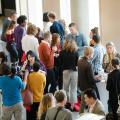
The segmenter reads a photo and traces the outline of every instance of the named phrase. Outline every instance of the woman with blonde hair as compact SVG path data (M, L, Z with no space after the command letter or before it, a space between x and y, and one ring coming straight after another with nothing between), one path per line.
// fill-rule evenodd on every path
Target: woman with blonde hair
M38 45L39 47L38 39L35 37L38 31L36 26L32 24L31 24L29 25L28 26L27 31L27 35L25 35L22 39L22 48L25 53L25 54L30 50L34 52L39 59L38 50Z
M113 42L108 42L106 45L106 53L103 58L103 67L105 72L108 73L109 73L113 71L112 60L112 59L117 58L119 61L120 59L120 54L118 53L117 52L115 48L115 46Z
M54 107L54 103L55 105L54 101L54 97L52 93L48 93L44 95L40 104L38 111L38 120L45 120L47 110L49 109L47 108Z
M73 108L75 102L76 104L77 100L77 76L78 78L77 67L78 57L79 57L78 55L77 46L75 41L70 39L71 40L65 40L64 45L64 47L60 54L60 63L62 67L63 73L63 88L66 92L67 93L68 103L71 103L71 107Z

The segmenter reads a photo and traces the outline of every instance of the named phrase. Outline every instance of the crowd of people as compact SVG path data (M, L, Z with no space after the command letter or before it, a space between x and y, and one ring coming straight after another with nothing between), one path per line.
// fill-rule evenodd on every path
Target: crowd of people
M77 104L78 91L80 91L80 96L81 100L79 114L84 113L87 108L87 112L105 116L106 115L104 107L100 99L100 94L97 87L96 83L104 79L104 75L107 74L108 76L106 83L106 88L109 92L109 97L108 104L109 112L113 113L114 120L118 120L117 110L119 106L118 103L118 97L120 93L120 72L119 68L120 54L116 50L113 42L108 42L106 45L106 49L101 43L99 31L97 27L91 29L90 34L90 40L86 40L86 36L78 31L77 24L73 22L68 25L69 31L67 31L65 21L56 19L56 15L54 13L48 12L47 18L52 24L48 31L44 32L38 27L31 23L27 24L27 17L23 15L16 17L16 12L12 11L9 17L4 20L3 25L1 40L6 43L6 48L9 53L10 59L8 63L8 57L3 50L0 53L0 89L2 90L3 104L3 109L2 120L11 120L12 116L17 120L23 120L23 108L27 109L26 110L26 120L72 120L72 112L70 111L74 111L75 102ZM22 92L29 88L32 93L33 97L33 102L29 105L25 105L22 96ZM67 110L66 105L68 108Z

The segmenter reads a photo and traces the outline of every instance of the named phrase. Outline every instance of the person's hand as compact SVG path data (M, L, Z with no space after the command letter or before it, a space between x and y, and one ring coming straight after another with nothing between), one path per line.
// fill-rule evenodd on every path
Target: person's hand
M56 52L57 51L57 47L55 46L53 46L52 49L53 52Z
M102 77L101 75L95 75L94 77L96 81L100 81Z
M25 73L26 78L29 74L29 72L26 68Z

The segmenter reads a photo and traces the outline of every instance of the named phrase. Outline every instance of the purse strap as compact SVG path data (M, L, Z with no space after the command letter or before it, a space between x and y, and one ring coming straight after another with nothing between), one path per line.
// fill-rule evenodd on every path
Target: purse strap
M58 107L57 111L53 120L56 120L58 114L62 108L63 107Z

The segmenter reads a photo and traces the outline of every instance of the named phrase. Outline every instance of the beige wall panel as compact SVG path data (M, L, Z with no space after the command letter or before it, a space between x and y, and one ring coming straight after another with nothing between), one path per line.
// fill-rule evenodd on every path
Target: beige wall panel
M120 52L120 0L100 0L100 22L101 32L102 40L103 44L106 44L106 42L111 41L113 41L114 42L116 46L118 51Z

